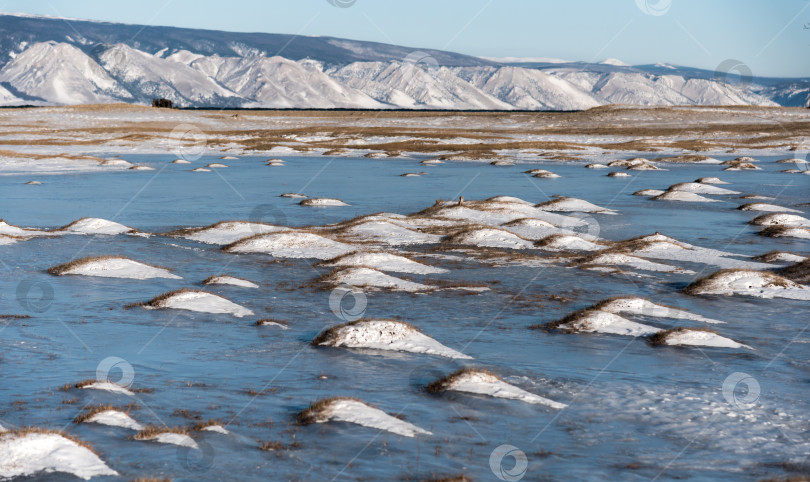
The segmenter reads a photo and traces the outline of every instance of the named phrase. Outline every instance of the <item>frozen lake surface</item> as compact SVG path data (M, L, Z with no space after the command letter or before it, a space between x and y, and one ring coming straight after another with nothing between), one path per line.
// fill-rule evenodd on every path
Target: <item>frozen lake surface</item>
M746 224L762 213L736 210L742 203L761 202L795 209L798 216L810 217L810 176L783 173L782 156L758 156L759 171L723 171L723 165L661 164L667 171L626 171L630 177L606 177L607 169L584 169L584 163L543 163L498 166L466 161L424 167L417 159L289 157L283 166L265 166L266 157L224 160L212 155L187 164L171 164L171 156L123 155L128 162L155 170L0 177L0 217L12 225L43 230L57 229L83 217L102 218L139 230L138 234L36 236L0 247L0 315L30 315L26 319L0 318L0 427L37 426L63 430L90 444L105 463L124 477L169 477L175 480L416 480L467 475L477 480L494 480L490 455L503 443L516 447L527 456L526 480L670 480L759 479L807 470L810 451L810 340L808 300L685 294L681 289L723 267L713 263L644 258L679 268L669 272L622 266L622 272L576 268L556 252L529 247L503 263L494 261L499 248L363 243L316 228L307 230L360 250L385 250L440 269L428 274L375 270L420 284L490 288L486 290L437 289L419 292L364 289L357 297L365 307L352 306L351 294L335 307L333 289L314 282L335 268L315 265L318 259L223 251L221 245L161 234L235 219L291 227L318 227L380 212L408 215L462 195L466 203L502 195L542 204L557 195L581 199L618 213L577 215L588 223L575 231L613 242L658 232L684 243L735 254L739 262L775 250L810 255L810 239L759 236L760 227ZM529 329L553 322L612 296L635 295L725 323L716 325L643 313L632 320L659 329L707 327L752 349L651 345L642 337ZM403 320L445 347L474 359L401 351L311 346L321 331L359 317ZM340 396L357 398L426 432L411 437L343 421L300 425L295 416L318 399ZM190 431L197 447L133 440L134 430L95 423L72 423L85 408L100 404L137 405L129 415L141 424L189 427L214 418L228 431ZM463 367L485 368L518 389L567 405L564 409L460 391L427 393L424 386ZM120 256L170 270L173 278L134 279L47 274L49 268L89 256ZM171 309L124 308L185 287L215 294L254 313L237 316ZM698 194L719 202L656 201L632 193L717 176L734 195ZM100 376L133 389L131 394L60 387ZM283 193L342 200L347 206L307 207ZM255 283L258 287L201 283L211 276L224 274ZM553 179L534 178L523 171L541 167L561 176ZM212 163L226 163L207 172L190 172ZM273 451L258 450L265 442L280 442ZM502 466L509 472L515 462L508 456ZM772 200L740 199L753 193ZM282 322L255 326L261 318ZM63 480L57 473L42 480Z

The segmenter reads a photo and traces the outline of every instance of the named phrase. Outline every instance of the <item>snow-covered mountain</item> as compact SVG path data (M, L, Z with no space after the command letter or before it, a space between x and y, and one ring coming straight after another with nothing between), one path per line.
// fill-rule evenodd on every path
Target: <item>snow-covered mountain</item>
M42 42L30 46L6 64L0 71L0 83L8 83L16 90L29 97L57 104L103 103L134 100L133 96L113 79L108 72L82 51L75 47L66 43Z
M417 51L405 47L324 37L300 37L276 34L249 34L161 27L147 27L19 15L0 15L0 105L108 103L114 102L149 103L155 97L166 97L186 107L221 107L512 110L578 110L608 104L663 105L773 105L804 106L810 99L810 79L781 79L755 78L741 84L727 83L712 72L669 65L630 66L616 59L590 63L543 60L500 59L506 63L436 50Z

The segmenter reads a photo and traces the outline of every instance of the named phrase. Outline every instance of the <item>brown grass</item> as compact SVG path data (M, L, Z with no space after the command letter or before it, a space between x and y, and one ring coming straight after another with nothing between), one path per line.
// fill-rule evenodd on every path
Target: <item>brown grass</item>
M311 404L308 408L301 412L296 417L296 421L301 425L309 425L318 422L320 416L332 403L343 400L353 400L368 405L363 401L357 398L351 397L327 397L319 400Z
M776 274L797 283L806 284L810 283L810 258L803 261L780 269L774 270Z
M98 405L89 408L74 419L74 423L78 424L86 422L96 415L108 411L116 411L126 413L128 416L131 410L136 410L140 407L134 404L123 406L115 406L108 404L103 405Z
M425 387L425 391L429 393L436 394L443 392L456 380L463 375L477 373L481 373L493 376L500 379L497 375L487 370L470 367L464 367L452 373L432 382Z
M279 451L283 451L301 448L301 444L297 441L295 441L291 444L286 444L280 441L270 441L263 443L259 446L259 450L272 452Z
M10 314L0 314L0 320L13 320L30 319L31 317L30 315Z
M150 424L133 436L134 440L148 440L165 433L172 433L190 436L189 428L183 427L172 427L158 426Z

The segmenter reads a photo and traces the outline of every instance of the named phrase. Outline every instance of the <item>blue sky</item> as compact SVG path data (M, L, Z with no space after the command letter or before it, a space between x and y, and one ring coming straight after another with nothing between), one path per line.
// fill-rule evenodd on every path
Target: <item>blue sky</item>
M0 10L7 12L20 12L143 24L169 25L223 30L321 35L391 43L419 48L444 49L473 55L495 57L547 57L589 61L616 58L631 64L665 62L714 70L723 61L734 58L749 66L755 76L810 76L810 27L810 0L407 0L278 0L253 1L165 0L141 0L137 2L86 0L0 0ZM351 4L343 9L329 2Z

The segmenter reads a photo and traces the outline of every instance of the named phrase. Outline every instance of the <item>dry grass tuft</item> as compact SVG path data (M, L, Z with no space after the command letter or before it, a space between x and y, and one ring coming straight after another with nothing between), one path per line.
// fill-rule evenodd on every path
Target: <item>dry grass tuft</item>
M279 451L283 451L297 449L301 448L301 444L297 441L295 441L291 444L286 444L280 441L270 441L263 443L259 446L259 450L271 452Z
M162 434L172 433L190 436L189 428L183 427L172 427L158 426L150 424L133 436L134 440L148 440Z
M801 262L780 269L774 270L776 274L797 283L806 284L810 283L810 258Z

